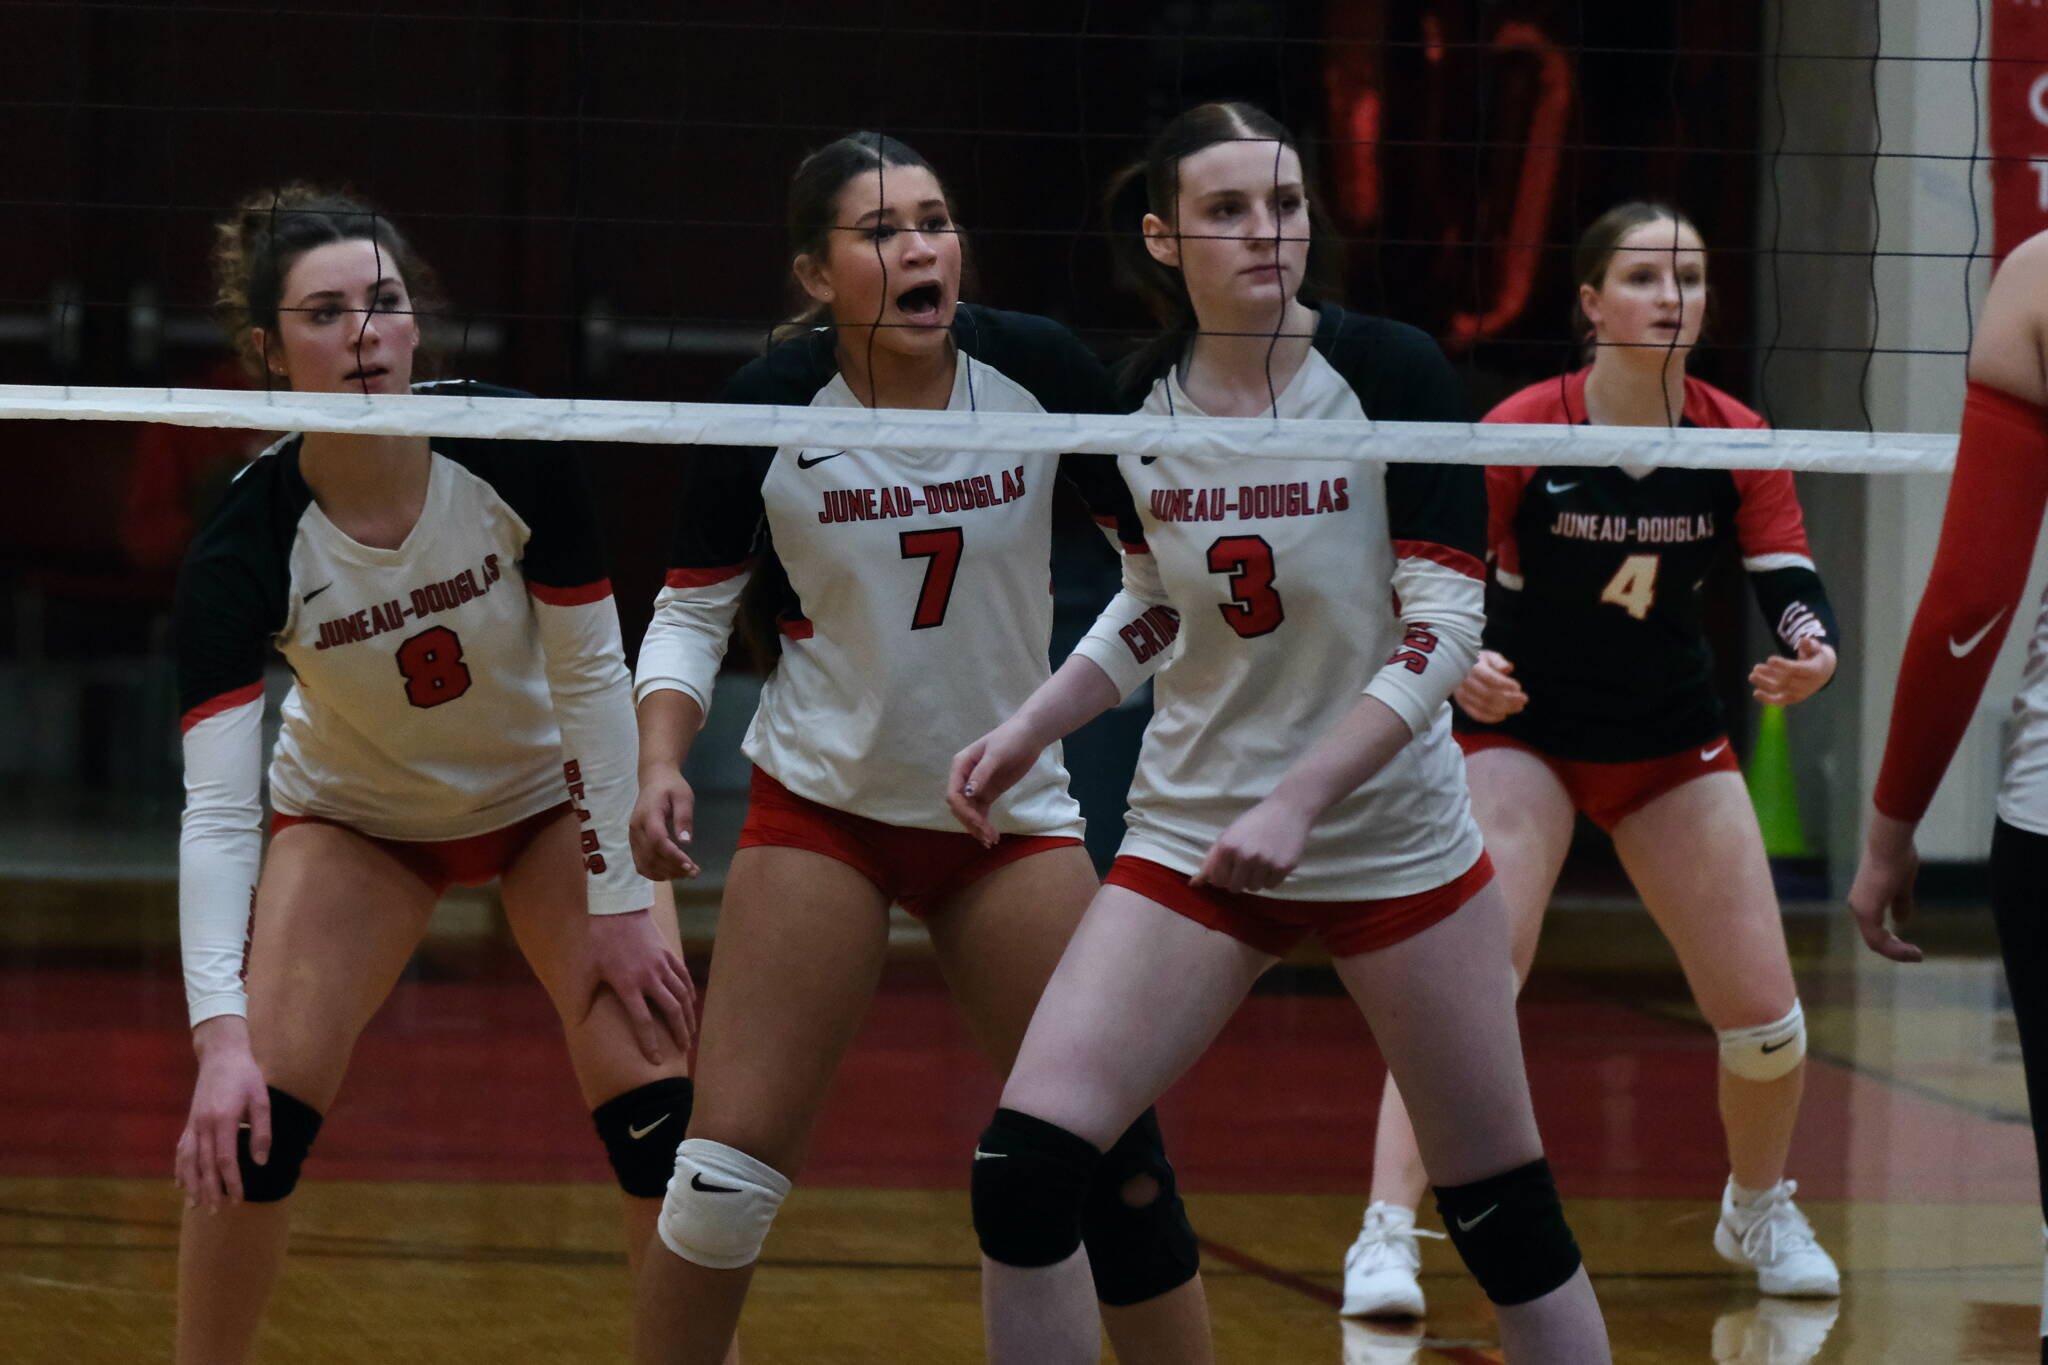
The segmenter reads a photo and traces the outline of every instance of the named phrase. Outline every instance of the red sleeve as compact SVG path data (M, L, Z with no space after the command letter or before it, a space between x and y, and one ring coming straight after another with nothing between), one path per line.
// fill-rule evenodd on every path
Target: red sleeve
M1956 462L1935 560L1908 638L1897 682L1889 734L1873 800L1879 812L1911 822L1923 816L1968 724L2020 601L2048 494L2048 411L1989 386L1972 382L1964 412Z
M1490 423L1543 424L1573 424L1583 418L1584 408L1583 394L1588 371L1581 370L1531 384L1509 396L1487 412L1482 421Z
M1786 470L1731 470L1738 494L1737 533L1745 568L1752 572L1791 567L1814 568L1792 471Z
M1520 587L1521 568L1513 524L1523 495L1537 468L1533 467L1492 465L1487 467L1488 535L1487 544L1497 573L1512 579L1502 585L1516 589ZM1588 371L1582 370L1527 386L1496 405L1482 419L1486 423L1572 424L1574 412L1583 412L1583 391Z
M1688 376L1685 381L1684 417L1699 427L1733 429L1762 429L1769 425L1762 416L1732 396L1705 382Z
M1493 465L1486 468L1486 487L1488 510L1487 547L1498 571L1519 578L1521 571L1519 551L1514 532L1515 516L1526 488L1536 471L1534 467Z

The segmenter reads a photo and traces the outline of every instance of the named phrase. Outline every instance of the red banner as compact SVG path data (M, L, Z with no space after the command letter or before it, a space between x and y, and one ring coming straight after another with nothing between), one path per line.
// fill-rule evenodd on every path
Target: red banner
M1989 95L1990 147L1994 213L1994 257L2001 259L2026 238L2048 228L2048 5L2041 0L1995 0L1991 31Z

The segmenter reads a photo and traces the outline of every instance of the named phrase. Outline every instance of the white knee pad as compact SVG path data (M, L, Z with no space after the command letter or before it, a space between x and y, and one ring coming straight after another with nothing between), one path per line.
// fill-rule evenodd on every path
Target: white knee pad
M789 1178L739 1150L707 1139L685 1139L677 1150L675 1170L667 1190L657 1226L662 1242L676 1255L695 1264L714 1269L737 1269L758 1260L771 1224L792 1186Z
M1800 1065L1806 1053L1806 1029L1801 1005L1796 999L1790 1012L1777 1021L1756 1027L1717 1031L1721 1065L1734 1075L1750 1081L1767 1082L1788 1075Z

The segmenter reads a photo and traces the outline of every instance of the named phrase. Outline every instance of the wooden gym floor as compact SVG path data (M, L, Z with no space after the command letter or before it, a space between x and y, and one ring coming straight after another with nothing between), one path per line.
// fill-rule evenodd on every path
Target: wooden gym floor
M1713 1101L1714 1046L1641 912L1609 907L1556 913L1521 1014L1545 1140L1609 1319L1618 1363L2034 1362L2043 1242L2012 1022L1983 915L1965 910L1930 918L1931 962L1900 970L1866 956L1836 911L1790 920L1813 1040L1806 1107L1793 1165L1802 1203L1845 1271L1840 1307L1765 1300L1708 1245L1724 1167ZM267 1323L260 1358L278 1363L582 1361L624 1359L629 1298L607 1168L578 1103L546 1003L478 901L457 901L365 1039L297 1197L293 1254ZM0 967L0 1360L81 1365L168 1359L178 1205L167 1172L191 1081L170 896L160 887L19 882L6 886ZM1161 1110L1205 1253L1220 1360L1435 1365L1499 1360L1490 1312L1443 1242L1424 1243L1429 1323L1406 1332L1339 1324L1339 1268L1360 1212L1382 1070L1362 1023L1318 963L1281 967ZM741 1331L749 1365L979 1360L976 1263L964 1192L965 1152L993 1106L997 1085L966 1040L929 962L906 944L835 1092L812 1165L777 1225Z

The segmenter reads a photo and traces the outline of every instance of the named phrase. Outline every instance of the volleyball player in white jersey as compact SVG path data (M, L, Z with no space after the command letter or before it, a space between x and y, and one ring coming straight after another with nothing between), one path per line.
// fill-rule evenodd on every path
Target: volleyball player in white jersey
M743 747L756 766L747 817L726 884L699 1054L697 1107L641 1281L635 1348L642 1362L715 1362L727 1349L771 1221L805 1159L814 1123L837 1064L866 1010L884 961L891 902L922 919L975 1040L1006 1071L1063 945L1097 886L1059 755L1044 753L993 815L992 847L960 831L945 803L950 756L1014 708L1048 672L1052 496L1066 475L1132 557L1145 558L1128 492L1102 460L789 448L703 451L685 460L672 565L640 654L641 795L632 824L640 870L657 878L685 872L693 799L678 770L702 721L744 591L783 641ZM959 302L963 247L942 185L928 163L895 139L861 132L808 156L791 181L789 214L794 273L811 307L801 326L735 377L727 400L790 406L918 408L1012 412L1108 410L1114 395L1100 363L1054 322ZM1095 1287L1123 1361L1202 1362L1211 1352L1196 1251L1152 1115L1133 1112L1088 1202L1087 1237L1102 1252ZM1119 622L1160 658L1174 635L1171 616L1125 600Z
M1848 903L1868 946L1896 962L1919 962L1922 952L1886 925L1907 926L1914 906L1915 833L1970 720L2021 600L2048 499L2048 233L2026 240L2007 257L1992 282L1969 356L1967 394L1952 481L1935 559L1907 640L1866 840ZM2016 1020L2039 1166L2048 1167L2048 840L2048 599L2036 616L2020 690L2015 698L1991 847L1991 901ZM2048 1365L2048 1309L2044 1309L2041 1360Z
M499 877L510 925L561 1015L576 1076L622 1185L629 1255L644 1247L690 1104L684 1064L694 997L679 954L671 895L634 874L628 848L634 738L627 674L592 506L571 458L558 446L311 434L282 441L243 472L188 553L177 589L176 625L187 796L180 847L180 929L199 1077L175 1164L187 1199L180 1240L177 1358L209 1365L246 1359L285 1253L289 1197L359 1034L398 978L444 888ZM413 298L432 284L427 269L389 222L350 198L293 186L252 197L219 231L216 278L238 347L269 383L309 392L407 393L419 338ZM267 857L261 835L263 670L274 647L295 674L268 778L275 819Z
M1181 645L1159 674L1121 853L1041 1000L995 1117L974 1151L973 1197L992 1362L1094 1361L1098 1344L1078 1215L1103 1148L1199 1056L1264 970L1309 932L1320 934L1415 1107L1418 1130L1460 1251L1496 1305L1508 1361L1585 1364L1608 1359L1602 1319L1541 1153L1516 1032L1506 913L1468 803L1446 701L1475 656L1482 619L1483 486L1476 469L1266 459L1122 459L1153 555L1124 561L1131 603L1179 613ZM1143 235L1127 242L1169 327L1134 369L1148 413L1458 420L1467 414L1458 383L1432 341L1411 327L1299 301L1312 249L1308 199L1293 141L1270 116L1243 104L1207 104L1181 115L1162 132L1143 166ZM956 757L950 796L963 823L992 839L991 812L1047 745L1114 703L1145 674L1144 648L1107 617L1015 715Z

